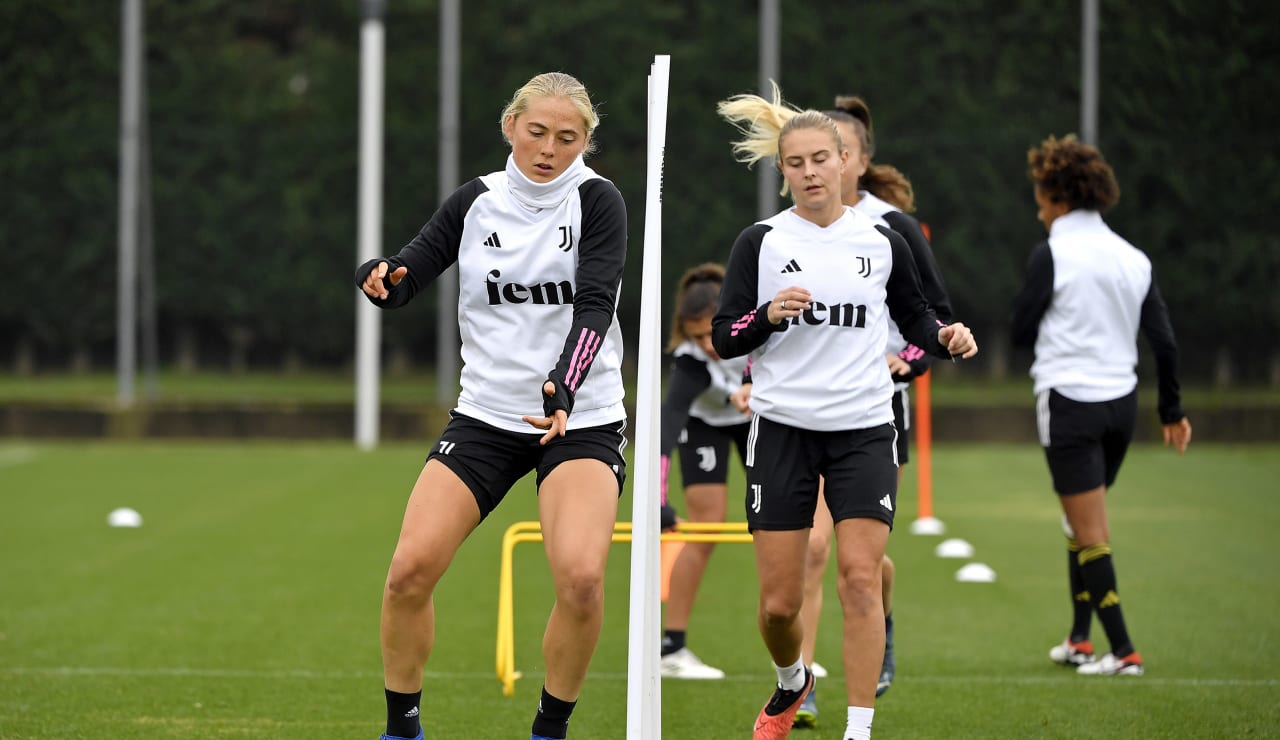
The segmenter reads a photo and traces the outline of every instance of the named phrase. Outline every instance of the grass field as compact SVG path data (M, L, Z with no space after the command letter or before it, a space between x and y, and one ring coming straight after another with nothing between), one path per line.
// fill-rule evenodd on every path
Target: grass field
M423 457L420 447L391 447L363 455L344 445L7 445L0 453L0 738L377 738L383 712L377 629L381 585L407 491ZM1069 609L1057 509L1040 453L1033 447L949 447L935 452L937 515L999 575L993 584L961 584L952 575L964 562L933 557L938 538L913 536L914 486L905 487L890 551L897 562L898 681L877 706L877 738L1235 738L1280 736L1280 496L1280 448L1201 446L1182 459L1160 448L1134 448L1111 502L1111 525L1126 616L1149 670L1141 679L1087 679L1048 663L1046 652L1067 630ZM493 671L499 540L507 523L535 516L534 496L526 481L464 547L437 593L438 641L429 666L423 711L428 738L525 738L540 686L540 636L550 603L545 561L537 545L521 545L516 558L516 662L523 675L512 698L503 697ZM747 738L751 720L771 689L772 670L754 625L755 579L749 546L724 545L713 558L691 626L690 646L729 675L721 682L664 682L664 738L691 739ZM625 737L628 547L618 544L610 561L605 631L571 729L575 740ZM839 670L819 685L820 729L793 733L793 738L840 738L843 719ZM839 666L838 602L827 598L818 658L833 670ZM146 518L141 529L110 529L104 517L117 506L132 506Z

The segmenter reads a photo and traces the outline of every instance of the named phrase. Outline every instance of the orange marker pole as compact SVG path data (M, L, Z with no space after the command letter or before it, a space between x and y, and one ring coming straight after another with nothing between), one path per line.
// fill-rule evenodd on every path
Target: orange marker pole
M916 461L918 484L918 508L917 519L929 519L933 518L931 451L931 372L926 372L914 380L912 389L915 397Z

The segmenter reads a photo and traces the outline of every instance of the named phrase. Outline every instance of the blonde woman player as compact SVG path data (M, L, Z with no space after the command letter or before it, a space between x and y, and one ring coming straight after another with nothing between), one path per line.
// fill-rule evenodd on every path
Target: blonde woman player
M970 330L961 323L942 326L924 296L910 249L900 235L843 205L840 175L849 155L833 120L819 111L801 111L783 104L776 90L772 101L749 94L722 101L717 110L743 134L734 151L748 164L774 155L795 205L743 230L732 249L718 312L713 320L713 346L723 358L752 353L751 431L747 453L746 517L753 534L760 589L757 623L778 677L773 695L755 718L754 740L787 738L799 706L813 685L813 675L803 663L801 610L807 545L822 477L825 499L835 521L847 704L846 740L869 738L884 644L880 567L896 507L897 471L891 398L893 383L885 357L889 316L913 344L938 357L971 357L979 351Z
M504 169L472 180L450 195L421 231L395 256L372 260L357 268L356 283L377 307L403 307L450 264L459 265L459 316L462 345L461 395L411 492L383 593L381 631L387 716L384 740L454 734L439 720L427 734L420 723L423 671L434 641L435 588L461 544L525 474L536 470L539 517L556 596L543 640L546 677L532 727L533 740L564 738L602 627L604 574L624 472L622 342L614 310L626 254L626 210L617 188L585 165L599 118L583 84L565 73L536 75L514 93L499 122L511 150Z
M875 142L869 106L858 96L836 96L835 108L823 111L835 121L843 142L849 151L849 160L841 179L842 202L901 235L909 246L920 277L922 290L941 322L950 322L952 315L951 303L923 228L908 212L915 211L913 187L905 175L890 165L874 162ZM890 320L886 359L894 381L892 405L897 436L898 475L899 485L909 456L910 423L909 382L929 370L931 356L905 340L899 328ZM805 629L804 656L817 678L825 678L825 671L814 659L818 622L823 601L823 576L829 559L833 526L829 511L820 503L815 514L815 524L810 537L803 613ZM875 694L880 697L893 684L896 668L894 648L893 589L897 569L887 554L882 561L882 596L885 612L885 652ZM796 726L815 726L818 716L816 685L796 715Z

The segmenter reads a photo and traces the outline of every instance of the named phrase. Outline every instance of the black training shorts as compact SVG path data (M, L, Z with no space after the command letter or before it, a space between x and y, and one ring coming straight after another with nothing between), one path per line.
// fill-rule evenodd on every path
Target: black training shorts
M1103 486L1112 487L1133 436L1136 422L1137 398L1136 390L1121 398L1102 402L1081 402L1070 399L1051 389L1037 395L1037 423L1040 440L1045 452L1056 493L1063 495L1082 493Z
M740 458L745 460L749 421L727 426L713 426L690 415L680 436L678 445L683 485L712 484L725 484L728 477L731 443L737 448Z
M626 420L599 426L568 430L563 437L555 437L545 445L538 444L544 432L520 433L504 430L451 410L451 418L426 459L437 460L449 467L470 489L479 507L482 519L495 509L511 487L531 470L537 470L536 485L540 487L545 477L562 462L579 459L598 459L610 467L616 476L620 495L625 476L625 462L622 451L626 444L624 434Z
M815 431L773 422L757 414L752 419L746 459L747 482L746 517L751 530L794 530L812 527L820 476L825 477L825 497L835 522L853 518L876 518L892 527L896 505L897 488L896 431L891 423L869 428L835 431Z

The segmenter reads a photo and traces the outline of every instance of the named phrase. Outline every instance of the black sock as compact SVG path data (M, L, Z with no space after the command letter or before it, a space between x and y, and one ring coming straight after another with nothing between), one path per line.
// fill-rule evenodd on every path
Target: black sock
M1090 593L1084 582L1078 555L1080 548L1074 539L1068 538L1067 542L1068 546L1069 578L1073 609L1073 619L1069 638L1073 642L1080 642L1089 640L1093 608L1090 597Z
M1080 549L1079 559L1082 576L1091 596L1091 603L1098 616L1110 644L1110 652L1118 658L1123 658L1134 652L1122 615L1116 577L1109 545L1105 543Z
M400 693L385 689L387 708L387 717L386 734L393 737L410 738L416 738L420 729L419 707L421 696L421 690L414 693Z
M684 648L686 644L686 630L664 630L664 633L661 646L661 655L664 656Z
M567 728L570 716L577 702L568 702L554 697L543 687L537 713L532 726L532 734L554 739L561 740L567 737Z

